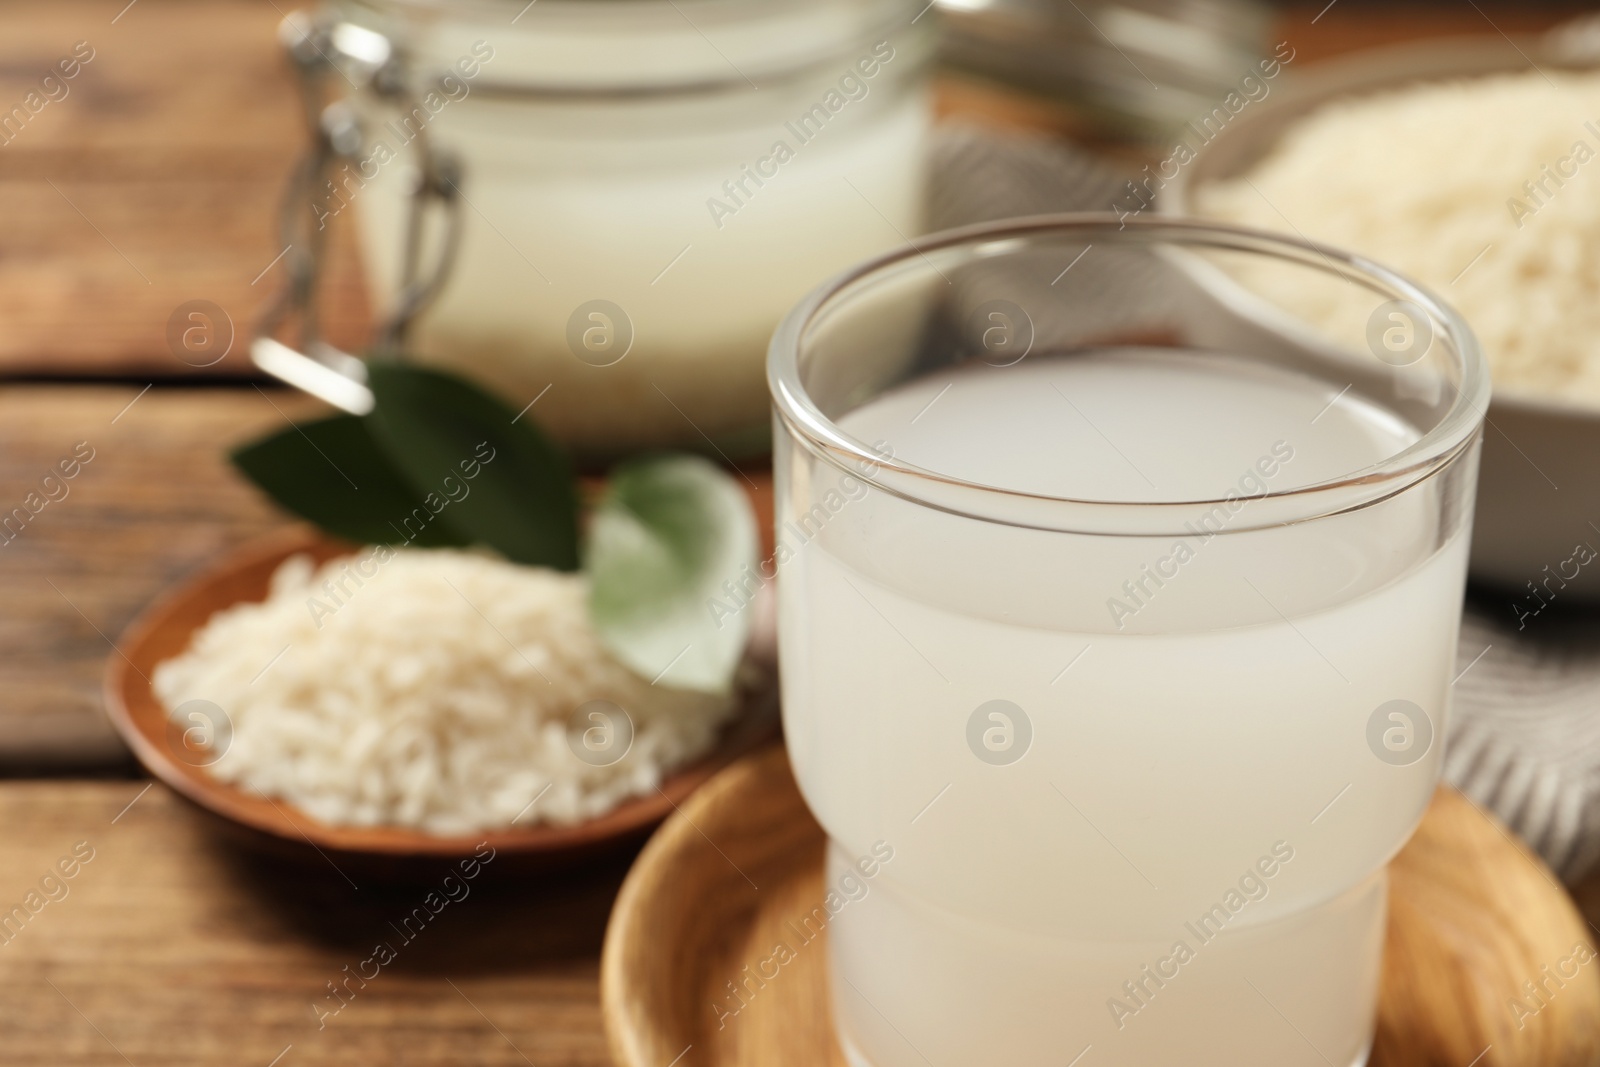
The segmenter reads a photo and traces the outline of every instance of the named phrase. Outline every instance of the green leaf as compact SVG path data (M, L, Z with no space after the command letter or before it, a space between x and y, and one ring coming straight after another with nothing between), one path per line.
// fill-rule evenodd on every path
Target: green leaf
M285 509L308 520L330 534L359 543L407 544L408 540L400 525L423 504L424 495L415 491L370 436L360 418L344 414L294 427L234 450L231 457L237 467ZM430 546L461 546L469 542L442 522L426 523L409 543ZM414 520L408 528L413 532L420 528Z
M370 433L415 490L449 500L439 518L473 542L488 545L512 561L570 571L578 568L577 492L568 461L529 419L521 418L498 399L457 376L413 365L374 360L368 364L368 379L375 398L375 410L363 417Z
M728 611L723 586L728 580L738 584L758 558L759 544L749 500L734 479L706 459L679 455L633 461L613 471L606 493L591 521L586 563L591 582L590 615L604 644L626 665L643 676L674 687L719 692L728 690L749 636L751 611Z

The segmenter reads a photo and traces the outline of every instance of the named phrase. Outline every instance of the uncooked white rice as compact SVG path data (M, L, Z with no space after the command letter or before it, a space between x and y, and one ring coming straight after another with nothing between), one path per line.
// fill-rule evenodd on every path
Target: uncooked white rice
M732 698L653 686L606 653L587 619L587 579L461 552L376 549L314 569L306 556L289 559L274 575L268 600L218 611L196 635L188 651L156 668L153 688L169 711L190 700L207 700L222 708L232 725L231 743L209 771L225 781L287 801L327 824L407 826L443 836L542 820L565 825L597 816L630 796L654 790L663 773L707 750L733 705ZM568 746L568 719L576 707L597 698L625 708L635 726L632 747L620 761L603 767L579 759Z
M1497 386L1600 402L1600 157L1600 74L1551 71L1421 85L1332 102L1292 125L1271 153L1243 177L1196 189L1197 213L1267 229L1299 234L1361 253L1427 284L1463 312L1483 345ZM1274 296L1291 302L1295 295L1277 290L1304 284L1308 272L1289 272L1260 282ZM1546 166L1566 172L1549 179Z

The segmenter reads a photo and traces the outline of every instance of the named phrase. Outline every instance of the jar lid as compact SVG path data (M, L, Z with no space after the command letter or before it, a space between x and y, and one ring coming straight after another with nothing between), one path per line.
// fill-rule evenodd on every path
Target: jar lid
M869 51L878 41L922 40L932 20L918 18L928 0L502 0L343 0L329 5L339 16L387 36L408 57L416 77L429 82L464 68L481 70L473 80L474 91L581 96L635 95L758 87Z

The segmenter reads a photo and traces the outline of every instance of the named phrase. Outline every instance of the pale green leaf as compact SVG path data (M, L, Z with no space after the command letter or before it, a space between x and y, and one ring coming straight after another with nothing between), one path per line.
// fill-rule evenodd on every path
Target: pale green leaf
M685 454L634 461L615 469L590 525L585 564L591 580L591 617L603 642L620 661L642 676L668 686L714 692L727 692L749 636L751 610L728 612L724 583L748 583L758 557L759 542L749 501L736 479L708 460Z

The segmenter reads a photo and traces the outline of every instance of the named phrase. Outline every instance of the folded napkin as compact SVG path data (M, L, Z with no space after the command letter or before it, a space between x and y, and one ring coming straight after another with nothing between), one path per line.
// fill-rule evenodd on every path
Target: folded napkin
M1444 768L1445 779L1498 816L1525 839L1562 878L1576 882L1600 861L1600 616L1546 614L1526 619L1521 630L1509 605L1480 594L1464 614ZM1047 138L953 125L940 128L933 142L930 222L935 230L1022 215L1110 209L1128 178L1090 154Z

